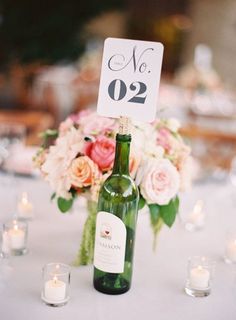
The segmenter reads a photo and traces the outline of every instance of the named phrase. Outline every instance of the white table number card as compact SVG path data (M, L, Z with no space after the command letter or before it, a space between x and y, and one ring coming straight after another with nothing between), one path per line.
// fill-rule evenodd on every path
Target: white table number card
M106 38L104 45L102 68L100 82L97 111L99 115L116 118L120 116L125 116L135 120L150 122L154 120L156 115L158 95L162 62L163 52L163 45L158 42L152 42L113 38Z

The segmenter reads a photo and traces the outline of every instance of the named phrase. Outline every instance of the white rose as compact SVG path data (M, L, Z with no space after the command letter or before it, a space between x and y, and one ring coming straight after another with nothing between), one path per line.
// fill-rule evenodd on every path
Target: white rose
M165 151L163 147L159 145L157 145L156 141L153 141L149 140L151 141L147 141L145 145L144 152L146 155L157 158L163 158Z
M140 190L142 195L149 205L150 204L155 203L160 205L164 205L168 204L171 199L176 196L179 190L180 184L180 179L179 174L177 170L173 164L167 159L154 159L156 160L151 160L146 164L144 168L141 168L141 179Z
M145 152L145 146L149 141L156 144L157 134L153 126L148 123L143 123L135 121L132 130L132 145L138 150L142 150L140 151Z
M61 136L66 134L68 131L69 130L70 130L73 125L73 123L72 119L68 118L60 124L59 129L59 133Z
M138 186L140 185L143 178L144 174L146 170L148 158L147 157L143 159L138 168L135 179L136 185Z

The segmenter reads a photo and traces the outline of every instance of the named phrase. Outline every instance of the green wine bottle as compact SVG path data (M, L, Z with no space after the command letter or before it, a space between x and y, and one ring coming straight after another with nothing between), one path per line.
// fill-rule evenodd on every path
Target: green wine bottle
M98 205L98 211L96 225L95 245L94 256L94 285L95 289L101 292L109 294L122 294L129 290L131 283L132 273L132 269L136 224L138 208L139 194L137 186L129 174L129 157L131 137L129 127L129 122L128 118L120 118L119 132L116 136L116 148L115 159L112 173L103 184L100 191Z

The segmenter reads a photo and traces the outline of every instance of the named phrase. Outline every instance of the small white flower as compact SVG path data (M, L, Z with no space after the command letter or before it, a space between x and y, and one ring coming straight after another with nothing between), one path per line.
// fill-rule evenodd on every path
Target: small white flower
M150 140L151 141L146 141L144 149L144 154L148 156L154 157L159 159L162 158L163 158L165 151L163 147L157 145L156 140L155 142Z
M69 192L71 187L71 183L69 175L68 170L73 160L82 149L83 141L79 131L73 127L67 131L64 135L58 138L55 145L51 146L48 153L46 154L46 158L44 163L42 166L42 171L45 175L45 179L50 183L50 185L57 195L58 196L68 199L72 196Z
M180 129L180 123L177 119L173 118L171 118L167 120L167 126L171 131L175 133L179 131L178 130Z

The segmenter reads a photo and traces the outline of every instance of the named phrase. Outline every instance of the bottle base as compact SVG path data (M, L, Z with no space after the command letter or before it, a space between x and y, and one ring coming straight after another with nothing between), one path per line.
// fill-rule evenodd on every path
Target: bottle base
M130 288L130 284L127 280L123 279L120 275L114 274L110 274L103 276L94 280L93 283L95 289L100 292L105 294L116 295L122 294L127 292Z

